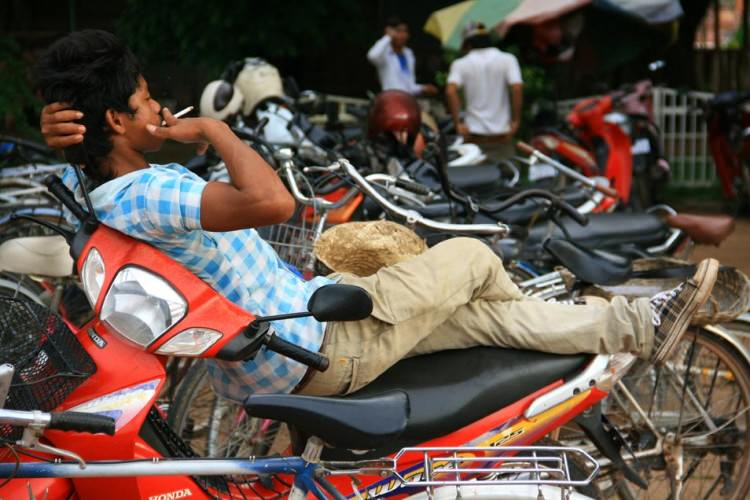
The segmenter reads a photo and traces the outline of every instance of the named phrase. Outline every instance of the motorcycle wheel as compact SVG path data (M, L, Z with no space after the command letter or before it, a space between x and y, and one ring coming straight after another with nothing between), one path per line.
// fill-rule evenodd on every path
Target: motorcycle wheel
M177 434L201 456L218 458L262 456L283 451L289 442L288 435L283 425L276 421L254 418L247 415L241 405L220 397L213 391L205 362L201 360L190 367L180 384L168 413L168 423Z
M681 498L686 499L746 499L750 493L750 365L734 346L717 335L703 329L686 333L673 358L662 366L656 367L645 362L637 363L604 402L603 409L610 421L618 428L626 443L639 458L630 462L649 485L645 492L624 480L619 472L612 467L604 467L597 482L604 498L653 499ZM627 460L633 458L623 448L623 457Z

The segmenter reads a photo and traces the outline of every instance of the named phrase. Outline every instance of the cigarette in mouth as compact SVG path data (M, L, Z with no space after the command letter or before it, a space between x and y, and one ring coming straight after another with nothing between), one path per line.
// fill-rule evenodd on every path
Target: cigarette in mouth
M174 114L174 118L180 118L185 115L192 111L195 107L191 105L178 112ZM163 120L162 119L161 126L165 126L167 121Z

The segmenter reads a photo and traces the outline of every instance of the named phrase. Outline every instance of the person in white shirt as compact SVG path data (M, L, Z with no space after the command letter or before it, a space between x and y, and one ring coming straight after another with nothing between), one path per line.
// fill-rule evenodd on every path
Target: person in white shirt
M376 67L381 85L383 91L394 89L405 91L413 95L436 95L438 91L433 84L417 84L415 76L415 58L411 49L405 46L409 38L409 29L406 23L397 18L391 18L387 20L384 35L368 50L367 59Z
M519 128L523 95L523 86L520 68L516 57L493 47L489 33L482 23L471 23L464 29L462 49L466 55L455 60L451 65L446 88L447 103L457 131L469 141L481 144L486 155L492 159L503 159L514 153L512 138ZM465 104L465 117L462 121L460 113L461 101L458 90L463 89Z

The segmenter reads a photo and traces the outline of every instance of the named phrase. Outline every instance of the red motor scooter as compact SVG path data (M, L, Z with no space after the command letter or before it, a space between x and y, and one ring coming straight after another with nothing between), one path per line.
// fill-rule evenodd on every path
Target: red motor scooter
M703 110L707 121L710 147L725 199L737 202L740 208L746 207L750 202L750 92L729 91L717 95L706 104Z
M276 337L268 322L309 315L321 321L357 320L369 315L373 304L360 288L335 285L319 288L304 311L260 319L232 304L195 275L154 248L101 225L93 218L91 204L86 212L56 177L48 182L51 192L83 222L75 234L65 233L85 290L95 312L95 319L74 333L54 316L9 298L2 301L2 361L17 365L0 367L0 402L8 395L8 408L0 410L0 435L9 451L0 457L1 494L5 498L87 499L272 498L417 498L452 495L535 499L541 494L559 495L567 489L586 486L600 466L584 451L562 446L515 448L507 445L528 445L574 418L607 461L607 466L643 487L647 485L619 454L625 442L603 420L597 404L612 390L633 359L628 355L558 355L493 348L479 348L442 352L401 361L361 391L346 397L315 397L281 394L254 394L244 402L249 415L290 423L295 457L204 459L197 457L166 425L154 403L165 380L164 361L168 356L206 357L232 361L251 360L260 349L271 349L314 369L326 370L328 359ZM652 455L674 454L672 441L683 447L723 432L712 427L704 432L691 421L687 442L680 436L658 437ZM364 189L366 182L348 162L339 161L331 170L343 170ZM727 366L719 364L705 370L688 360L685 373L725 373ZM726 488L749 489L742 467ZM499 234L507 229L496 225L472 225L474 229ZM584 461L577 470L572 454Z
M558 159L579 169L587 176L604 175L617 191L623 206L628 206L635 209L645 209L652 205L656 194L669 176L669 165L663 157L658 140L659 132L654 123L651 87L651 81L645 80L606 95L593 97L579 101L568 114L566 118L567 131L560 128L544 128L530 141L534 147ZM608 204L597 207L597 211L606 211L614 206L617 200L611 199Z

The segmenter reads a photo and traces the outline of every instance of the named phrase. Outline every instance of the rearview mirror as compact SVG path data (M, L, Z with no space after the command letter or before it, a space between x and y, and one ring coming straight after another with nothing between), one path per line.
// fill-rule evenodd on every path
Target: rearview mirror
M367 318L371 313L373 308L372 299L365 290L357 286L341 284L323 285L313 293L309 300L307 309L317 321L355 321Z

